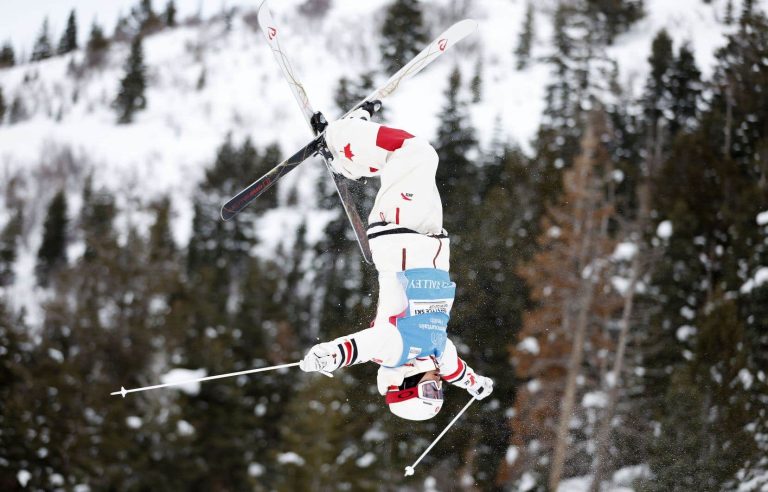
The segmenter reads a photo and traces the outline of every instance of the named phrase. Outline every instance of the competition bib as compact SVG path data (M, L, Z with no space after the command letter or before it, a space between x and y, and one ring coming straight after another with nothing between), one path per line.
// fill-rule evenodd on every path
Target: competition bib
M407 270L399 274L404 287L408 303L405 317L397 319L397 326L403 341L403 350L401 357L396 366L402 365L410 359L417 357L434 356L438 358L442 355L447 339L446 331L455 294L455 284L450 279L448 272L442 270L425 268Z

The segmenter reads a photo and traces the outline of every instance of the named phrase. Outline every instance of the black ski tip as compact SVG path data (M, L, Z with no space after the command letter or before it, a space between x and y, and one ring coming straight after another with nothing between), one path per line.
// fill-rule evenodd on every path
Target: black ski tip
M220 212L220 216L223 221L228 221L233 218L236 214L236 213L230 210L225 206L223 206Z

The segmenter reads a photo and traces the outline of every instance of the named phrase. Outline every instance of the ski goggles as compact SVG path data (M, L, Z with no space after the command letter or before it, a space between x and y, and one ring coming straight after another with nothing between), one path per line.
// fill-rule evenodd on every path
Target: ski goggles
M386 394L386 403L391 404L409 400L414 398L418 398L429 401L443 401L443 392L437 381L433 380L421 381L417 386L397 391L391 391Z

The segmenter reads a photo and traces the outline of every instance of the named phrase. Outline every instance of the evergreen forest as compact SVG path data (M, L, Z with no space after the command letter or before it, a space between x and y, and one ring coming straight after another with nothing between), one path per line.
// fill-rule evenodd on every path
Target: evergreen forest
M478 373L495 379L494 394L472 406L423 460L412 478L402 474L469 400L466 391L448 387L442 413L425 423L402 420L388 412L375 386L377 365L369 363L338 371L330 378L289 369L219 380L188 387L110 396L116 390L156 384L175 369L206 376L298 361L313 344L369 327L376 311L377 271L364 262L330 177L318 172L307 190L281 183L228 223L218 217L221 204L294 150L232 132L220 141L186 200L187 213L180 216L174 191L136 203L98 179L100 161L64 144L48 146L39 169L30 174L0 174L0 490L416 491L768 491L768 18L764 1L716 2L727 32L708 71L699 66L693 48L663 29L652 33L639 93L629 89L610 48L648 16L651 0L561 0L544 6L529 0L510 32L507 72L545 65L549 73L541 121L530 145L514 141L499 121L492 139L482 138L472 112L487 96L489 58L471 43L440 61L451 66L449 79L441 80L436 132L428 136L440 156L438 183L451 242L451 276L458 288L448 331L462 356ZM253 12L233 7L210 19L183 17L172 0L161 6L142 0L113 27L94 22L83 30L74 9L55 40L47 17L32 50L21 51L0 38L0 134L31 123L40 106L23 96L2 73L68 56L67 78L95 77L117 56L121 75L99 96L108 113L101 123L128 129L141 126L143 115L157 103L147 43L176 29L196 29L210 21L226 26L252 22ZM333 112L341 114L416 53L453 17L468 17L483 0L450 2L450 9L415 0L388 0L371 20L381 58L378 70L335 76ZM309 195L319 212L270 233L287 237L269 252L259 219L299 208ZM307 0L289 14L311 25L323 22L338 2ZM372 204L379 183L372 179L349 183L363 218ZM65 105L47 107L51 121L65 121L77 94ZM36 294L37 312L18 302L19 285ZM196 71L194 91L205 91L214 69ZM174 232L179 225L190 232L183 243ZM285 112L297 111L285 90ZM30 182L39 182L44 193L32 195ZM378 121L389 124L387 106ZM544 23L552 35L536 31Z

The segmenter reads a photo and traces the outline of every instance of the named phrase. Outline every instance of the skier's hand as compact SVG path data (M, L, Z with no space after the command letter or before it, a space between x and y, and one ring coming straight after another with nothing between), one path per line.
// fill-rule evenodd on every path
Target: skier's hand
M369 122L374 113L378 113L380 110L381 112L382 104L380 100L370 100L362 103L359 107L354 110L346 117L347 119L352 118L362 119Z
M466 387L467 391L474 397L480 400L485 398L491 394L493 390L493 380L487 377L481 376L474 374L470 374L468 384Z
M347 116L343 119L361 119L366 121L370 121L371 113L365 109L361 107L354 110Z
M325 372L329 373L338 368L342 359L337 346L330 343L322 343L316 345L311 348L299 364L300 369L306 372Z

